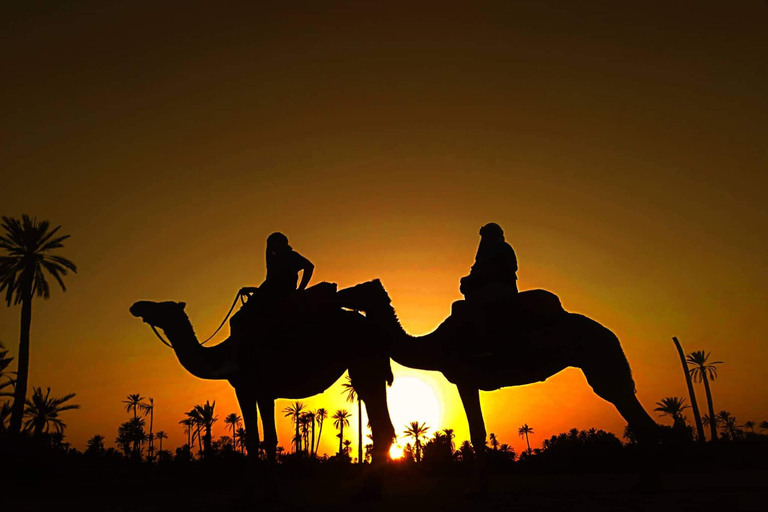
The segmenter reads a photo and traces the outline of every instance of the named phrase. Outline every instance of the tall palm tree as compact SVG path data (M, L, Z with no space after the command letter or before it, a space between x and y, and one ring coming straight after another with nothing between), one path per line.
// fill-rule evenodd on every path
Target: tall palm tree
M291 417L295 424L295 434L293 442L294 442L295 453L299 453L301 449L301 439L299 430L300 428L300 421L301 413L304 408L304 404L298 400L295 403L283 409L284 417Z
M722 364L722 361L707 362L710 354L703 351L694 351L686 356L687 364L692 367L688 370L695 382L703 381L706 393L710 418L714 418L715 416L709 381L717 379L717 369L715 365ZM710 421L711 442L717 441L717 431L714 422Z
M156 432L154 436L159 442L159 446L158 453L162 452L163 451L162 446L163 439L167 439L168 437L167 433L165 433L165 432L161 430Z
M39 221L24 214L21 219L3 216L1 224L6 233L0 237L0 248L6 252L0 258L0 293L5 289L7 306L21 304L21 320L16 383L12 408L9 430L12 434L18 434L21 430L28 385L30 344L31 312L32 298L36 296L46 299L50 298L50 286L46 279L46 272L56 280L63 291L67 291L62 278L70 271L77 273L76 265L67 258L50 253L56 249L63 247L63 243L70 235L57 235L61 225L51 229L48 220Z
M194 442L197 438L199 452L202 457L203 453L203 435L201 435L201 430L203 427L204 422L200 412L196 407L185 413L193 423L192 437L191 442Z
M705 437L703 425L690 373L689 373L688 368L682 347L676 336L672 338L678 352L681 363L683 368L688 391L697 431L697 442L705 442Z
M303 412L300 417L300 430L303 443L303 452L307 455L309 455L310 443L309 439L311 431L311 426L314 419L314 413L310 412Z
M56 433L61 433L66 426L59 418L60 413L67 410L79 409L81 405L75 404L64 404L75 396L75 393L71 393L59 398L50 396L51 389L47 387L47 391L44 396L41 388L33 387L33 393L31 399L27 400L26 407L24 413L27 418L24 424L25 430L31 430L34 438L38 438L44 433L49 432L52 425Z
M404 433L405 437L410 437L414 439L415 457L417 463L421 461L422 449L422 445L421 440L426 438L426 434L430 427L423 423L420 426L418 421L414 421L407 425L403 433Z
M657 406L654 410L661 413L662 416L670 416L673 420L673 426L678 428L685 426L685 420L682 412L685 408L689 408L690 406L685 404L685 398L671 397L665 397L661 402L657 402Z
M341 385L345 388L342 392L342 394L346 393L346 401L353 404L357 400L358 412L358 463L363 463L363 444L362 439L363 435L362 420L362 403L358 394L352 385L351 378L347 374L346 381Z
M182 424L184 428L184 432L187 434L188 438L187 446L191 448L192 436L192 432L195 425L195 421L187 412L188 417L180 421L179 424Z
M320 440L324 421L328 418L328 411L324 408L318 408L315 414L315 418L317 423L319 427L317 439L317 443L314 451L314 455L316 458L320 445Z
M339 448L338 453L341 454L342 453L343 439L343 430L345 426L349 426L349 419L352 415L347 411L342 409L337 411L332 417L334 420L334 427L340 430L339 439Z
M231 413L225 417L224 422L227 425L229 425L232 432L232 436L233 440L237 439L236 434L236 430L240 425L242 421L241 417L235 413Z
M529 440L529 434L534 434L533 428L528 426L527 422L517 430L520 437L525 437L527 445L527 450L529 455L531 454L531 450Z
M201 405L195 405L194 409L197 418L199 418L201 425L204 428L205 432L203 439L203 452L204 458L212 452L212 427L218 418L214 415L215 404L215 400L212 404L207 400L205 404Z
M143 401L145 397L142 397L138 394L132 394L127 396L127 399L122 402L126 405L126 412L133 412L133 416L135 419L138 415L137 411L142 410L147 404Z
M149 402L148 404L144 403L140 404L140 407L144 415L150 415L150 423L148 437L149 444L148 447L148 456L151 461L154 456L154 442L153 425L154 405L154 401L152 397L148 398Z

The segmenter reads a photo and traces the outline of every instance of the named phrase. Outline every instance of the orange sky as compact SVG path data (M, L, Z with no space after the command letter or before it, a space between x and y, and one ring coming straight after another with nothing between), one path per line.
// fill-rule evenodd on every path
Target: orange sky
M183 300L197 332L204 338L216 328L241 285L258 285L264 277L264 239L274 230L284 231L295 248L316 263L314 282L331 281L343 287L380 277L408 333L427 334L445 318L475 255L478 226L493 220L503 226L520 259L520 289L545 288L559 295L565 308L594 318L618 334L634 372L640 401L651 410L663 396L686 396L686 387L671 336L678 336L686 351L705 350L724 363L713 389L716 410L727 409L741 421L768 419L765 303L768 299L766 176L767 6L762 2L628 5L609 2L543 7L537 2L493 2L467 9L308 3L292 11L237 2L217 11L207 2L93 4L2 7L3 108L1 214L44 217L72 236L62 252L81 269L48 301L34 301L30 385L49 387L57 397L74 391L83 409L65 413L67 439L80 450L94 433L113 441L120 423L130 418L121 401L131 392L155 398L155 429L170 433L165 448L186 442L178 422L193 405L216 400L216 436L225 434L224 416L239 411L229 384L194 379L127 309L135 300ZM570 428L604 428L620 435L625 424L613 407L595 396L578 370L569 369L543 383L482 394L488 430L521 451L517 428L526 422L535 429L532 444ZM395 379L416 376L432 385L445 407L441 427L455 428L458 442L469 437L456 391L440 375L395 367ZM19 307L0 308L0 339L15 357L18 343ZM312 407L347 408L338 382L325 393L303 400ZM280 444L289 447L290 422L278 414ZM321 451L335 451L334 429L326 427Z

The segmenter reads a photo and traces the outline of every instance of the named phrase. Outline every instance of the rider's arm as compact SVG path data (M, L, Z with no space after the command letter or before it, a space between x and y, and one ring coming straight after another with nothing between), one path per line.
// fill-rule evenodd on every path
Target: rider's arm
M314 265L307 259L302 256L297 254L300 264L300 269L303 271L301 281L298 288L299 291L304 290L308 285L313 273L314 269Z

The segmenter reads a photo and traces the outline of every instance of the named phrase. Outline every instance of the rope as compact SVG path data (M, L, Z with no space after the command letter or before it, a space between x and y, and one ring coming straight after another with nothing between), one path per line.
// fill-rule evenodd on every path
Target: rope
M243 306L246 302L244 296L238 293L230 309L224 319L220 325L213 334L200 344L202 345L206 343L212 339L218 332L225 323L231 314L239 298ZM165 340L154 325L149 324L152 329L161 342L170 348L173 348L169 342Z

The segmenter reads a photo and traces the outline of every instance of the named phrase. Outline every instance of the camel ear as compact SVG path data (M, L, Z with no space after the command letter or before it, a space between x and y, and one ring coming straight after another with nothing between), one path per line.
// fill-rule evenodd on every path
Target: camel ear
M186 303L187 302L182 302L178 303L182 311L185 309Z

